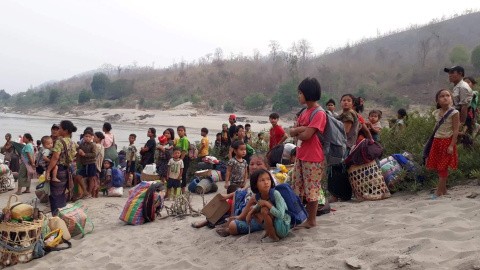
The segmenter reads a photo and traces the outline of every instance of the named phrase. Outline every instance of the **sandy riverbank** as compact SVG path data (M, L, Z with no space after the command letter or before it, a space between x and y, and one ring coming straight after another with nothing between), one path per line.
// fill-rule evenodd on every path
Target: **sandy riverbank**
M195 229L189 226L191 222L204 219L200 217L188 217L182 220L168 218L139 226L129 226L117 219L127 199L127 194L120 198L100 197L81 201L90 208L88 212L95 224L94 232L82 239L72 239L73 249L53 253L24 265L16 265L13 269L150 269L263 269L347 269L346 260L360 265L364 269L480 269L480 196L474 199L465 198L472 192L480 193L479 182L475 181L468 185L454 187L449 190L450 196L434 200L427 200L429 192L409 193L396 193L388 200L368 202L346 202L331 204L337 211L317 218L318 227L308 230L292 232L284 239L277 243L259 243L262 232L253 233L253 235L222 238L208 228ZM201 196L193 195L193 206L197 209L202 207ZM4 206L11 192L0 194L0 206ZM21 200L28 201L35 195L21 195ZM207 200L213 198L211 194L206 196ZM220 193L225 191L220 184Z

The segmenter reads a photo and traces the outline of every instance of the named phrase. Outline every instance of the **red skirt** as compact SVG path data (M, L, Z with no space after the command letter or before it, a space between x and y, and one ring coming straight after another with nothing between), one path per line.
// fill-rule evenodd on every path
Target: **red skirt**
M447 150L452 141L452 137L444 139L438 138L434 138L433 144L428 157L426 167L429 169L434 169L438 171L448 170L448 168L457 169L458 162L457 147L456 143L453 148L453 154L448 154Z

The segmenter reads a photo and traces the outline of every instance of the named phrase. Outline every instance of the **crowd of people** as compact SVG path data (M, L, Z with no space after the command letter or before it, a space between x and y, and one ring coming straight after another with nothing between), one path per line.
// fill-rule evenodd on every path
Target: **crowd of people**
M267 238L276 241L286 236L290 228L290 219L284 199L278 192L270 192L279 182L269 170L271 163L266 156L267 151L284 144L289 137L293 138L294 148L288 148L287 158L294 163L288 182L297 196L305 203L308 219L295 229L307 229L317 226L316 215L329 204L344 198L351 198L352 192L348 183L328 183L329 199L325 198L321 182L327 168L322 142L317 133L323 133L327 124L328 114L342 122L346 138L347 153L362 139L378 141L381 128L382 111L376 110L369 111L367 121L361 115L364 109L364 98L345 93L340 100L341 111L337 114L335 100L329 100L325 105L326 110L317 112L321 95L321 88L318 79L307 77L297 87L299 104L305 108L296 114L296 121L287 133L278 123L280 116L273 112L269 117L271 125L268 142L261 131L255 137L250 124L238 125L236 116L232 114L219 132L212 146L217 149L221 157L227 157L227 169L224 186L227 191L224 197L233 206L225 223L217 226L217 232L223 236L240 234L264 229ZM11 133L5 135L6 142L2 150L11 170L18 173L18 186L17 195L30 192L32 178L45 171L46 180L51 185L50 206L52 213L64 206L68 200L76 200L87 197L97 197L100 190L111 186L112 169L122 165L111 123L104 123L102 132L87 128L82 132L80 141L76 142L71 136L78 130L71 121L65 120L52 126L50 135L44 136L35 144L31 135L26 132L22 138L23 147L18 155L14 150ZM438 107L433 113L437 122L428 151L426 167L438 171L438 187L432 198L445 195L449 169L456 169L458 161L456 148L458 137L467 145L473 143L468 138L475 126L475 113L477 109L478 93L471 91L477 81L471 77L464 77L465 71L460 65L445 69L454 85L453 91L442 89L434 96ZM124 154L125 188L140 183L136 173L149 164L155 164L158 175L167 188L166 200L179 189L184 194L188 179L187 173L191 162L192 143L188 140L186 126L180 125L176 129L168 128L158 137L157 130L152 127L147 130L148 141L142 148L135 145L137 134L129 134L129 144ZM211 154L207 128L202 128L197 161ZM389 126L396 132L401 132L408 122L408 115L406 109L399 109L397 119ZM73 185L78 185L82 191L81 195L74 192ZM207 221L191 224L197 228L206 225ZM252 192L258 196L249 196Z

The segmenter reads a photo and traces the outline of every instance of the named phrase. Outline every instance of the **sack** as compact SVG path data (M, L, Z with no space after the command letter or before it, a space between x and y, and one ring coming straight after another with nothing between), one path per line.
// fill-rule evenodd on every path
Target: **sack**
M113 187L123 187L123 186L125 179L123 174L121 170L120 172L120 169L113 167L112 170L112 183Z
M163 190L164 186L162 182L156 182L152 184L151 184L145 193L146 193L143 202L143 216L145 220L145 222L150 222L154 221L156 217L157 211L161 210L162 209L157 209L161 206L161 202L162 198L159 195L159 191Z
M10 171L9 167L7 166L9 165L4 164L0 164L0 176L4 176L2 175L9 173Z
M123 195L123 187L112 187L107 190L107 196L110 197L122 197Z
M303 223L307 219L308 215L306 210L304 206L299 197L295 194L293 190L289 184L284 183L277 185L272 189L270 189L270 200L275 206L275 203L273 191L275 190L279 192L282 196L285 201L287 208L286 212L291 218L291 227L294 227ZM257 192L256 197L257 202L260 198L260 194Z
M191 160L197 159L198 155L198 150L195 144L190 142L189 145L188 155Z
M343 162L345 156L346 150L347 137L345 131L344 124L329 113L325 113L324 109L320 105L310 114L310 123L313 119L314 115L320 111L326 114L326 124L323 133L317 130L316 134L318 137L322 145L323 151L327 166L332 165L339 164Z
M143 214L144 201L146 197L148 188L155 182L142 181L139 184L129 191L129 197L119 218L121 220L131 225L141 225L148 221L146 221ZM154 198L156 202L157 199L160 204L160 196L158 196L158 198ZM155 196L155 194L151 194L148 196Z
M14 194L10 195L9 200L7 206L3 209L3 213L5 213L8 211L12 212L11 213L11 217L12 219L16 219L18 220L25 216L29 217L33 215L33 208L31 205L25 204L20 202L18 196ZM15 203L11 201L12 197L17 199Z
M50 190L50 183L48 182L43 182L36 186L35 194L41 203L47 203L49 202Z
M382 159L379 164L382 171L382 174L386 183L389 187L392 187L397 181L401 180L400 177L403 170L401 165L398 162L393 156L389 156L389 157Z
M381 157L383 153L383 149L380 143L367 139L363 139L355 145L351 150L350 153L344 162L348 165L362 165L370 162Z
M282 163L283 149L284 151L284 144L280 144L278 145L277 145L268 151L267 156L267 158L269 162L270 167L275 167L277 163Z
M54 231L58 229L61 229L63 232L63 238L67 240L71 240L71 236L65 223L64 220L58 217L52 217L48 219L48 227L50 230L43 235L46 235L51 232L49 231Z
M91 219L87 217L87 213L88 209L87 207L78 202L73 204L68 204L64 207L58 209L58 215L65 223L71 236L73 237L77 235L81 234L82 238L87 234L91 233L94 229L94 225ZM89 232L85 232L84 228L85 228L87 221L91 224L92 228Z

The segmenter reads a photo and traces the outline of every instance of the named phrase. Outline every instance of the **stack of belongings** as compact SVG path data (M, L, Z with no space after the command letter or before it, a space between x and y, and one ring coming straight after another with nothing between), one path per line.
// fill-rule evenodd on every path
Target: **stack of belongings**
M383 152L382 146L377 142L367 139L363 139L357 143L355 147L351 149L349 156L346 158L345 163L349 166L347 170L350 184L355 195L358 199L365 200L379 200L389 198L391 195L389 190L384 180L381 169L378 165L376 160L382 156Z
M194 175L194 177L188 186L188 190L193 193L201 194L205 194L218 191L218 187L216 183L224 180L227 166L225 162L217 160L217 158L212 156L207 156L202 160L204 161L197 164L197 170Z
M150 164L146 165L142 172L140 177L141 181L151 181L160 180L160 176L157 174L156 169L156 165L154 164Z
M405 152L402 154L394 154L388 157L381 160L380 165L384 179L386 183L389 188L393 188L395 184L401 182L399 181L404 180L402 177L404 171L411 173L413 173L420 170L415 166L412 156L409 152ZM422 183L423 179L422 176L418 176L416 180Z
M154 221L156 217L156 214L159 214L163 207L163 199L165 194L163 182L158 181L142 181L129 191L129 197L119 218L121 220L131 225L140 225L149 222Z

